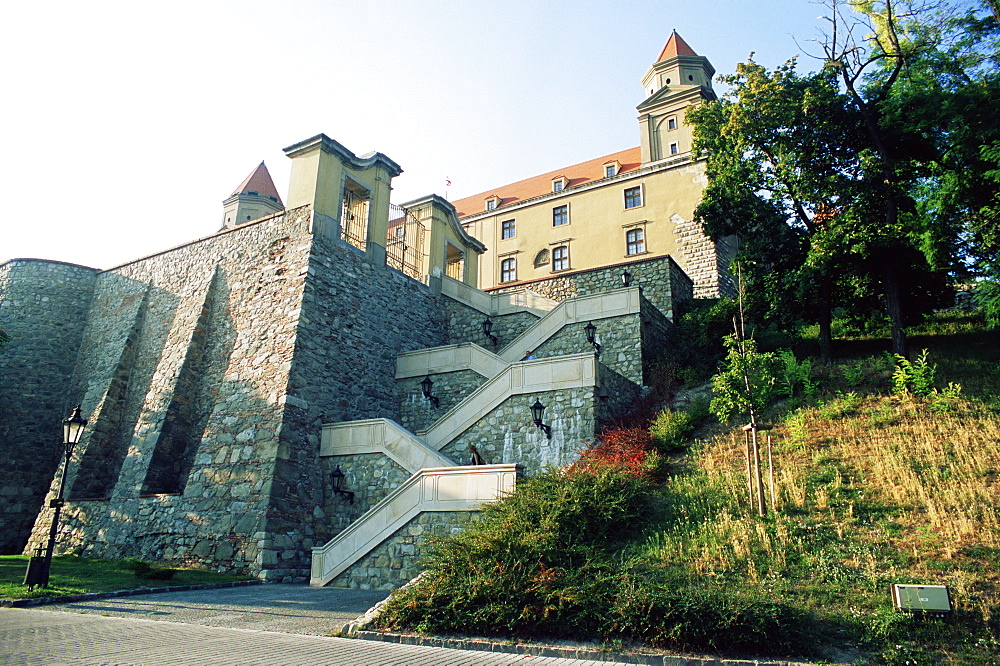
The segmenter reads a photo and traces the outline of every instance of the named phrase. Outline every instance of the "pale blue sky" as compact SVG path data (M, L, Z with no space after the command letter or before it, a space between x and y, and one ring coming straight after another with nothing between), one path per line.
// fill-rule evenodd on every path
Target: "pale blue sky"
M216 232L221 223L221 202L263 158L284 197L290 169L281 149L323 131L358 154L381 150L405 169L394 182L396 203L443 191L451 178L450 200L639 144L635 107L645 98L639 82L674 28L697 53L707 56L720 74L729 73L754 50L758 61L770 68L795 55L819 34L823 7L808 0L603 1L351 0L178 0L167 3L59 0L19 3L6 9L0 33L0 57L5 64L3 121L0 125L0 200L4 205L0 258L37 257L106 268ZM803 69L813 69L814 61L800 57Z

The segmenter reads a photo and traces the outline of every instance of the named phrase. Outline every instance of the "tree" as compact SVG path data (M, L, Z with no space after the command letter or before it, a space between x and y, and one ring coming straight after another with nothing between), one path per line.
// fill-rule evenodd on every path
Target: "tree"
M839 91L835 77L829 71L801 76L795 72L795 59L770 72L752 60L738 65L736 74L721 79L733 88L723 99L689 110L688 119L694 126L695 151L707 156L708 184L695 214L713 239L735 234L741 238L739 259L757 306L774 322L797 323L803 316L819 323L821 354L826 362L830 360L831 314L835 299L835 273L843 276L852 266L832 235L834 212L847 206L859 169L857 156L860 134L856 121L847 111L847 98Z

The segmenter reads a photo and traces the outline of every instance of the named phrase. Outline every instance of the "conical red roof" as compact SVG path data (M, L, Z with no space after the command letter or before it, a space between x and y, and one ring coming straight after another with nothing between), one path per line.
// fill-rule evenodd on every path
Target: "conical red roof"
M267 168L263 160L257 167L236 189L232 194L234 195L243 194L252 191L257 193L258 195L276 198L279 204L283 205L279 195Z
M685 42L675 30L670 36L657 60L659 62L680 55L693 56L697 56L693 49Z

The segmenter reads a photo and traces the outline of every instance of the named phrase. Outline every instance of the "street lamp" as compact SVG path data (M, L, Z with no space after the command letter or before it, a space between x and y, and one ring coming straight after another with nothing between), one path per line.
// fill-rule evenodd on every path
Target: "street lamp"
M625 268L621 275L621 280L624 288L630 287L632 279L632 275Z
M50 501L50 507L55 509L50 528L48 543L44 555L37 555L30 557L27 571L23 583L28 586L29 591L36 586L45 588L48 584L51 563L55 546L61 509L65 503L64 496L68 472L68 467L74 448L79 442L88 421L81 416L81 406L77 406L69 417L62 421L63 429L64 462L57 497Z

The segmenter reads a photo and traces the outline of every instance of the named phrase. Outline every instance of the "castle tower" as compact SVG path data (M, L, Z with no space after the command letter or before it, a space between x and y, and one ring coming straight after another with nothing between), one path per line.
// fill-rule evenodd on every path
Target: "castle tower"
M284 210L283 204L271 177L263 160L256 168L235 190L223 203L224 207L223 228L232 228L256 219Z
M675 30L669 38L655 63L651 66L642 79L642 84L648 97L636 109L640 112L641 163L653 162L689 153L691 149L691 129L684 124L684 114L688 106L717 98L711 84L715 70L706 57L697 55Z

